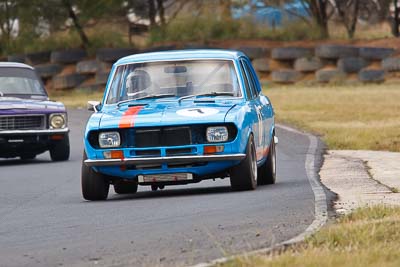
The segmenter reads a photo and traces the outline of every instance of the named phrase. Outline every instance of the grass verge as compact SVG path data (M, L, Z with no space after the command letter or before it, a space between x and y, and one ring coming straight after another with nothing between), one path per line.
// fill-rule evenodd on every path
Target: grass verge
M276 267L291 266L314 266L335 267L340 266L347 267L367 267L371 266L389 267L400 266L400 242L398 242L400 235L400 208L396 207L380 206L375 206L356 210L352 213L339 219L337 223L326 227L308 239L300 245L294 246L282 252L272 252L268 255L264 256L240 257L219 266L260 266L265 267L272 266Z
M400 91L397 85L357 85L351 86L337 85L305 87L307 86L273 87L263 91L270 97L275 109L278 122L290 124L321 136L330 149L358 149L377 150L400 151Z
M50 91L49 94L50 99L53 100L63 102L67 107L68 108L85 108L87 105L87 101L92 100L101 101L103 96L103 92L95 92L79 90L73 90L71 91Z

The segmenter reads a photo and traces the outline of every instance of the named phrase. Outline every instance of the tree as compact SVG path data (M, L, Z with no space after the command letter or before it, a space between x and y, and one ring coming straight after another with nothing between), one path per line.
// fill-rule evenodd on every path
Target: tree
M395 37L399 37L400 33L399 34L400 16L400 10L398 0L393 0L394 8L394 15L392 28L392 32Z
M355 32L358 18L360 9L360 0L335 0L335 3L336 7L339 17L341 20L347 31L348 36L351 40L354 36Z
M318 26L320 30L320 34L321 38L329 38L328 23L329 18L327 10L328 4L328 0L302 0L304 4L304 6L308 9L309 13L312 17Z
M12 32L17 21L20 4L21 3L17 1L1 0L0 3L0 22L1 38L6 44L8 47L10 44Z

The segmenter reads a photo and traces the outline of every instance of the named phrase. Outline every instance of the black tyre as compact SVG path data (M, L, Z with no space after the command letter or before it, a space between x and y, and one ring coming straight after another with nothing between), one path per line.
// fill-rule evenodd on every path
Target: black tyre
M63 140L57 141L50 150L50 156L53 162L54 161L64 161L69 159L70 151L70 147L69 138L68 134L66 135L65 135Z
M50 56L51 52L49 51L43 51L41 52L29 53L25 55L26 62L32 65L34 65L46 63L50 61Z
M382 60L391 56L394 54L395 54L396 50L391 48L370 47L361 47L359 53L360 53L360 57L371 60Z
M256 189L257 185L257 169L256 154L253 137L252 135L249 139L246 149L246 158L238 165L232 168L230 172L230 176L231 188L236 191L247 190L252 190Z
M80 85L87 77L87 75L75 73L71 74L61 75L54 76L52 79L53 83L53 88L56 89L63 89L74 88Z
M342 45L334 45L326 44L328 45L323 45L316 47L315 51L315 55L320 58L329 59L336 59L350 57L357 57L359 54L359 48L357 47Z
M258 185L274 184L276 180L276 153L275 140L274 135L273 135L269 149L267 160L258 169L258 180L257 178Z
M52 52L50 57L51 63L55 63L68 64L75 63L81 60L87 56L86 50L82 49L68 49L70 50L54 51Z
M278 83L294 83L298 81L303 77L302 73L294 70L286 69L288 70L281 70L273 71L272 74L272 81Z
M94 171L91 167L87 166L84 162L87 158L86 154L84 151L81 170L81 183L82 195L84 199L89 200L103 200L107 199L110 185L109 181L107 180L105 176L101 174Z
M113 62L114 62L123 57L127 56L132 55L138 52L136 49L130 48L101 48L96 51L96 58L98 61Z
M337 69L342 72L347 73L356 73L368 65L368 63L365 59L357 57L350 57L346 58L342 58L338 60L337 65Z
M38 74L43 78L48 78L52 77L56 75L62 71L62 69L61 65L57 64L45 64L41 65L35 66L35 68Z
M385 81L385 71L382 69L364 69L359 72L359 80L362 82L369 82L380 83Z
M300 47L281 47L279 48L274 48L272 51L271 56L273 59L280 60L295 60L299 58L307 57L311 57L314 53L313 49Z
M21 160L31 160L36 158L36 154L24 154L20 156Z
M114 186L114 189L115 193L120 194L132 194L136 193L138 189L138 185L136 182L132 182L116 181L113 186Z

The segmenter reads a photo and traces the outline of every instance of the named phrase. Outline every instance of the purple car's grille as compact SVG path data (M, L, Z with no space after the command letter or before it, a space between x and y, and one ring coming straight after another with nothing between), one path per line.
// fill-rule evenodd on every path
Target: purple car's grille
M25 130L44 129L45 127L45 116L41 115L36 115L32 116L0 116L0 130Z

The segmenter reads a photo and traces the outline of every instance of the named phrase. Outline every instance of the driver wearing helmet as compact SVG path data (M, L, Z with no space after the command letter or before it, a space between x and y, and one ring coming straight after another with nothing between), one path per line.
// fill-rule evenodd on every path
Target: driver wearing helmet
M142 70L135 70L128 75L126 79L126 88L128 97L140 97L149 94L149 89L151 86L151 80L150 76L146 71Z

